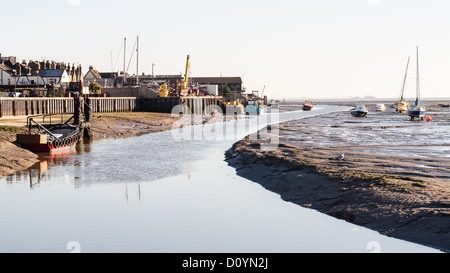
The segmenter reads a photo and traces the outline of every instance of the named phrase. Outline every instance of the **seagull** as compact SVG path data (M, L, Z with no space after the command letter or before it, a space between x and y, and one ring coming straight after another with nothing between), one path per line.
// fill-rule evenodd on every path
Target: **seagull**
M342 161L344 160L344 154L342 154L340 155L335 159Z

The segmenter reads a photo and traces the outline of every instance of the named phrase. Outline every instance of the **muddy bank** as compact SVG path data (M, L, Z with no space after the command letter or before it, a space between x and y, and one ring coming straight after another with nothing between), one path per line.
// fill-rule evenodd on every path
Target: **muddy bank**
M163 131L171 129L173 124L178 118L173 117L169 114L163 113L137 112L129 112L127 113L106 113L94 114L91 120L91 130L94 140L97 140L107 138L122 138L138 136L144 134Z
M329 114L322 117L295 121L281 124L279 128L280 143L277 149L272 151L261 151L261 145L265 143L264 139L256 140L254 135L236 143L226 154L226 161L237 170L238 175L259 183L267 189L280 194L282 199L304 207L311 208L340 219L375 230L385 235L437 248L446 251L450 251L450 159L447 154L439 153L448 147L446 143L437 143L427 140L428 144L414 143L420 148L414 147L414 151L421 150L420 156L411 157L411 149L402 155L400 143L393 143L397 152L392 152L388 143L377 145L368 140L348 142L348 138L343 137L331 129L348 130L346 123L353 127L361 122L347 116L341 117L342 122L326 122L332 118ZM369 134L364 126L358 125L361 134ZM379 136L371 125L370 135ZM320 127L329 127L321 132ZM313 123L316 129L311 129Z
M144 134L162 131L171 129L173 124L178 118L173 117L169 114L163 113L130 112L124 113L109 113L93 114L91 121L91 130L94 141L107 138L123 138L137 136ZM4 118L0 119L0 178L8 175L16 171L24 170L32 166L39 161L38 156L35 154L19 147L15 144L17 132L26 132L26 117L21 118Z
M19 171L27 169L32 166L39 161L37 155L27 150L22 149L18 147L14 144L8 141L0 140L0 178L6 176L15 172L15 171Z

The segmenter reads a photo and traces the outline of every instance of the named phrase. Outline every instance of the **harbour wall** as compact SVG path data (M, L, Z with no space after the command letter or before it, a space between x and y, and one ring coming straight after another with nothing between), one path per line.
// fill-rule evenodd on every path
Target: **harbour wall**
M217 106L223 108L223 104L222 97L216 97L209 96L205 97L182 97L150 98L126 97L90 97L92 110L93 113L115 112L140 111L171 113L176 106L180 107L176 111L186 113L188 110L191 114L202 115L207 107L211 105ZM0 98L0 117L27 116L41 114L49 114L74 113L74 98L62 97L64 98Z

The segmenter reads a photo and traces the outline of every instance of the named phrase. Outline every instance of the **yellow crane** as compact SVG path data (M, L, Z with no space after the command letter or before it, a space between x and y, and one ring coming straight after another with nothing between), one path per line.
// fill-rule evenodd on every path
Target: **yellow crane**
M177 95L186 96L188 95L189 87L189 78L188 74L190 65L190 57L191 56L187 55L186 65L185 76L183 81L178 85L176 91L178 92L170 91L169 92L168 87L166 83L164 83L160 86L159 95L160 97L177 96Z
M186 66L185 75L184 79L181 84L180 89L180 95L184 96L188 95L189 85L189 78L188 74L190 66L190 57L191 56L187 55Z

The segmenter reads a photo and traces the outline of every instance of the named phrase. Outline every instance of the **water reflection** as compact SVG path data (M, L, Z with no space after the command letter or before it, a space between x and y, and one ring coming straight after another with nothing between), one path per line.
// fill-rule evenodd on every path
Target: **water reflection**
M35 187L40 185L44 181L51 181L54 177L54 173L47 171L51 168L61 166L80 166L81 162L74 160L74 155L81 155L92 151L91 147L92 141L83 141L76 145L74 149L62 151L63 152L41 153L37 153L39 161L29 168L28 170L18 171L10 175L5 177L6 183L21 183L25 182L28 183L31 189Z
M136 188L135 189L135 185L130 186L131 189L133 189L137 190L137 200L141 201L142 196L141 185L142 184L138 184ZM129 197L133 193L132 191L129 195L129 188L128 190L129 185L127 183L125 186L125 193L127 204L130 199Z

